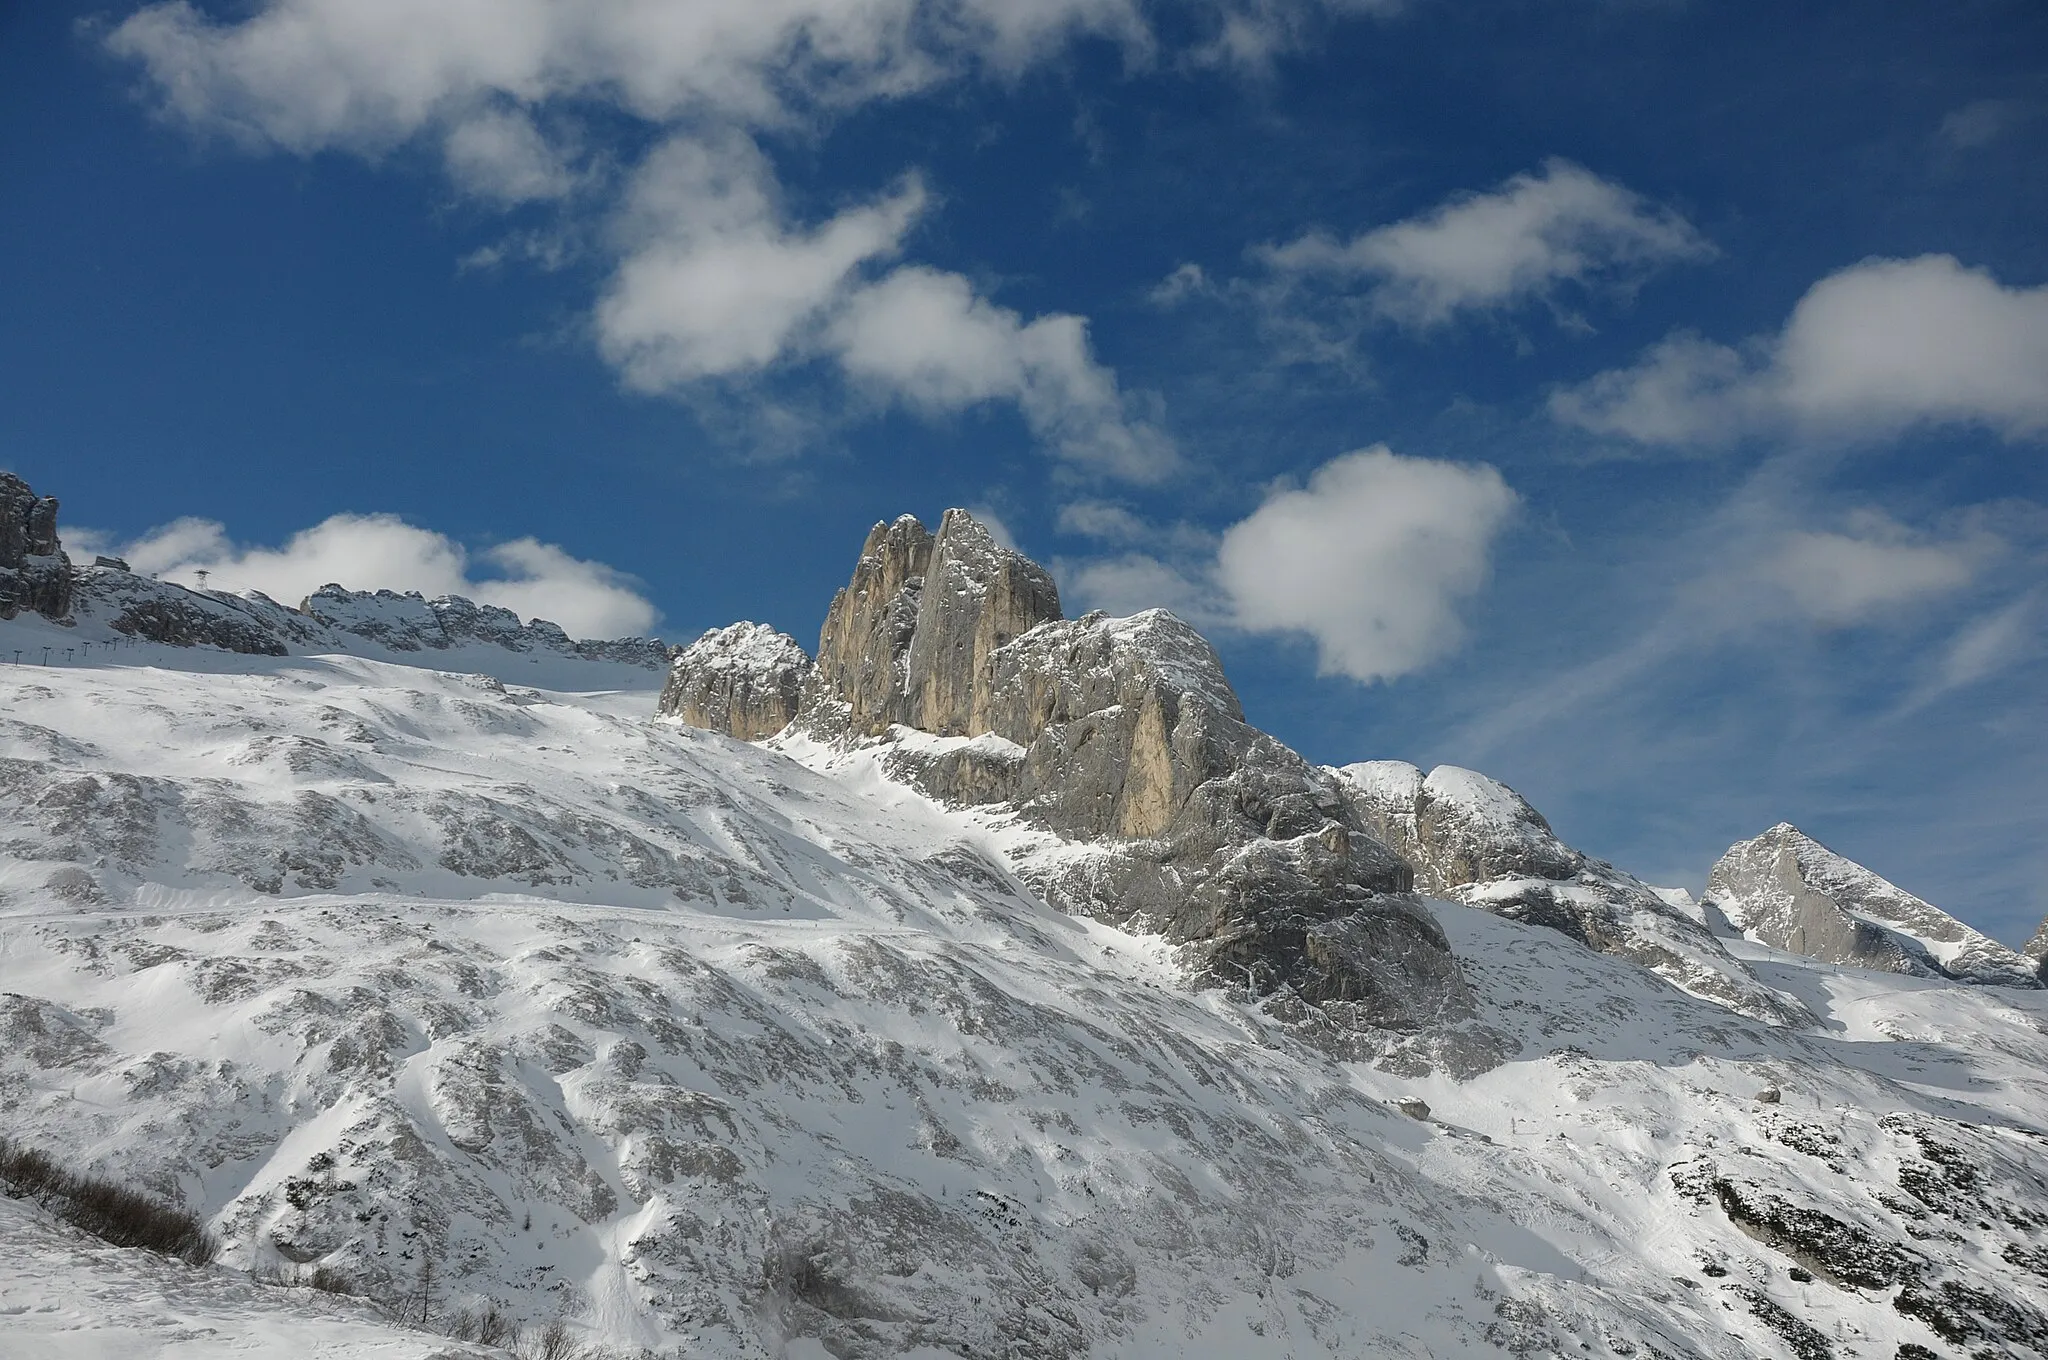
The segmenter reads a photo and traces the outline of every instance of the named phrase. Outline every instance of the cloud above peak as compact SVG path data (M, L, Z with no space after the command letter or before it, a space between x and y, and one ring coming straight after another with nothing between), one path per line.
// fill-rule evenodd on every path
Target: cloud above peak
M426 596L459 595L512 610L527 619L546 618L578 638L607 638L644 634L660 617L633 579L604 564L576 558L559 547L528 536L493 546L478 555L485 571L457 541L389 514L338 514L295 534L279 547L237 544L219 522L192 518L176 520L118 549L134 570L190 585L203 570L212 589L255 590L293 605L329 582L357 590L414 591Z
M1014 404L1033 436L1068 467L1111 478L1155 481L1177 463L1171 439L1130 406L1112 371L1094 356L1085 317L1059 311L1029 318L976 293L963 276L916 265L887 270L932 202L916 170L816 223L792 216L759 137L765 129L813 129L866 102L899 98L979 69L1007 78L1081 36L1103 37L1146 60L1154 40L1137 0L700 0L681 5L622 0L458 0L423 6L392 0L265 0L239 21L215 20L183 0L144 7L108 34L109 49L141 67L161 114L204 135L223 135L252 150L308 155L333 149L373 158L414 141L437 148L451 183L474 202L502 209L552 202L565 217L609 222L610 271L590 315L598 352L633 390L663 394L817 364L868 398L935 415L993 402ZM591 111L632 120L654 134L651 148L623 175L562 130L606 122ZM471 257L484 264L507 257L498 249Z
M1551 159L1536 172L1517 174L1494 190L1458 196L1423 214L1361 233L1345 242L1320 231L1257 252L1259 258L1281 277L1362 283L1371 309L1386 320L1419 328L1440 326L1463 314L1497 310L1553 296L1562 285L1628 288L1655 266L1710 258L1716 251L1682 216L1567 160Z
M1550 395L1549 410L1561 422L1645 445L1709 445L1753 434L1789 431L1852 438L1892 435L1922 424L1976 424L2014 440L2048 435L2048 286L2024 288L2004 286L1985 270L1968 268L1948 254L1905 259L1871 259L1816 282L1797 303L1781 331L1736 348L1678 332L1653 347L1633 366L1609 371Z
M1125 613L1163 605L1201 626L1306 639L1316 647L1320 672L1370 683L1416 672L1454 652L1467 636L1462 611L1489 580L1493 547L1521 504L1495 467L1403 456L1380 444L1341 455L1317 468L1304 486L1278 486L1247 516L1214 537L1186 525L1156 530L1118 505L1083 501L1062 509L1060 530L1127 550L1062 566L1079 601Z

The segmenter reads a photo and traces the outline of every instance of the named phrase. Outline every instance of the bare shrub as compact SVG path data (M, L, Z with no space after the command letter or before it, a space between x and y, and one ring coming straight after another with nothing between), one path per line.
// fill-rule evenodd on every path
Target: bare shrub
M522 1360L579 1360L583 1350L575 1341L565 1320L557 1316L528 1336L521 1350Z
M359 1292L352 1277L338 1268L322 1264L316 1266L303 1276L303 1282L315 1290L333 1294L354 1295Z
M477 1333L475 1340L486 1346L510 1346L517 1343L518 1324L494 1301L487 1301L477 1318Z
M119 1247L139 1247L199 1265L209 1264L218 1256L219 1245L197 1215L179 1205L170 1204L106 1178L72 1173L38 1150L24 1148L10 1140L0 1139L0 1182L13 1197L33 1199L58 1218Z

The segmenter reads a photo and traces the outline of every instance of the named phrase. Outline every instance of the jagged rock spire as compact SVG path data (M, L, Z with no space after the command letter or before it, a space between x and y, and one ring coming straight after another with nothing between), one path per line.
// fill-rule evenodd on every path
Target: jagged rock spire
M0 618L12 618L25 609L54 620L66 617L71 609L73 575L70 560L64 552L57 531L58 499L37 496L23 480L12 473L0 473Z

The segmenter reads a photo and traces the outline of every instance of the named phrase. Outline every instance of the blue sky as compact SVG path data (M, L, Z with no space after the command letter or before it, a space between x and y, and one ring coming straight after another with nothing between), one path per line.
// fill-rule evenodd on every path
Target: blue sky
M2048 12L2032 2L1813 6L1618 0L1453 4L1440 0L751 0L418 7L378 0L261 0L243 5L0 6L0 461L63 501L75 544L122 548L159 570L289 595L311 583L469 590L587 632L656 630L673 639L747 616L811 640L869 522L972 505L1059 572L1070 610L1173 605L1214 636L1253 719L1321 761L1385 757L1474 765L1522 789L1572 841L1654 879L1696 886L1726 844L1784 818L2007 940L2048 914L2048 469Z

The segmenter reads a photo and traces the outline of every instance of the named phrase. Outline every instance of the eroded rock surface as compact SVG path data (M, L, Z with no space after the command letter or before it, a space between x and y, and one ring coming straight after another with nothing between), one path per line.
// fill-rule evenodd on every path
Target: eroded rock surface
M1800 1003L1766 987L1701 924L1641 881L1562 842L1538 811L1510 787L1479 773L1454 766L1439 766L1427 773L1404 761L1370 761L1331 770L1363 823L1413 868L1418 890L1525 923L1559 930L1595 950L1638 963L1683 989L1756 1018L1795 1025L1813 1023Z
M0 473L0 618L13 618L26 609L54 620L66 617L70 611L73 579L71 562L63 549L57 531L58 500L52 497L38 497L23 480L12 474Z
M1781 823L1756 838L1733 845L1712 870L1703 899L1751 937L1768 945L1828 962L1913 975L2022 987L2040 987L2038 965L1810 838L1789 823Z
M796 717L804 683L812 668L811 659L791 637L762 624L740 623L709 631L673 657L669 675L656 706L658 715L678 718L689 725L723 732L742 740L759 740L780 732Z

